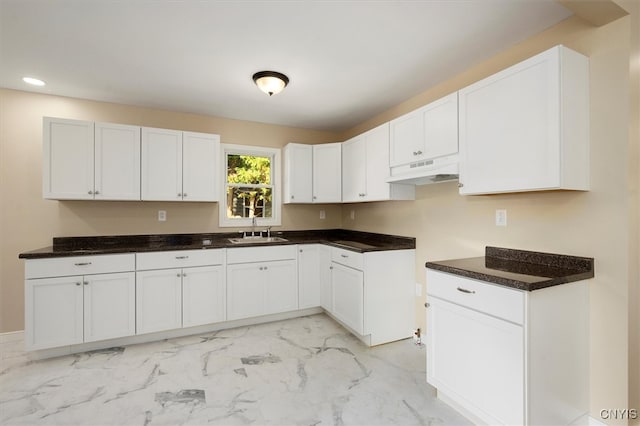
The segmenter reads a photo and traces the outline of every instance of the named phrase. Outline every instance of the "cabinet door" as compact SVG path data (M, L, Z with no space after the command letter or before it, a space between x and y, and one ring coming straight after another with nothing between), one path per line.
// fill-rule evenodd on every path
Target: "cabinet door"
M166 270L156 270L136 272L136 312L137 334L141 334L180 328L182 324L182 294L181 287L182 271L178 269L170 269Z
M284 150L284 203L312 203L313 181L313 147L310 145L296 144L287 144Z
M460 172L461 194L491 193L541 189L557 187L560 179L560 150L559 146L560 128L559 100L560 96L558 55L540 55L472 85L460 91Z
M390 166L397 166L407 164L421 159L425 150L424 143L424 126L423 109L421 108L390 121Z
M332 262L332 269L333 310L333 315L357 333L362 335L364 328L364 312L363 305L364 301L363 272Z
M219 135L188 132L183 132L183 200L188 201L218 201L219 197L218 177L220 172L219 157L220 146Z
M43 121L43 197L47 199L93 199L94 183L94 126L93 122L45 117Z
M321 276L320 253L320 245L300 245L298 257L298 305L300 309L321 306Z
M524 333L522 327L430 296L427 312L427 381L477 416L489 424L524 424Z
M173 130L149 128L142 128L142 164L141 168L142 200L159 201L177 201L182 200L182 132Z
M313 202L317 203L342 202L342 182L341 147L341 143L331 143L325 144L313 145Z
M365 142L365 135L360 135L342 144L342 202L355 202L364 201L367 194L367 184L366 180L368 163Z
M135 335L135 273L129 272L127 273L115 273L84 276L83 282L84 286L84 341L87 342Z
M263 272L263 263L251 263L249 264L235 264L227 266L227 319L232 320L257 316L262 315L265 309L265 288L264 290L266 276Z
M319 281L321 292L321 307L331 313L333 312L333 295L331 279L331 248L325 245L318 245L319 253L318 252L319 261Z
M106 123L95 123L95 199L106 200L140 200L140 143L140 127Z
M389 124L387 123L369 131L365 134L366 156L366 190L365 201L387 200L391 198L391 193L390 184L385 181L390 176L389 163Z
M183 268L183 280L182 284L183 300L183 327L187 327L219 322L225 321L225 289L224 270L222 266L215 266Z
M424 132L424 152L423 157L429 159L441 157L458 153L458 91L429 104L423 108Z
M263 275L266 275L265 300L265 314L272 314L290 311L298 309L298 293L297 266L295 260L286 260L284 261L271 262L264 264Z
M25 281L25 345L28 350L33 350L83 343L83 289L81 276L71 276L73 277L33 279Z

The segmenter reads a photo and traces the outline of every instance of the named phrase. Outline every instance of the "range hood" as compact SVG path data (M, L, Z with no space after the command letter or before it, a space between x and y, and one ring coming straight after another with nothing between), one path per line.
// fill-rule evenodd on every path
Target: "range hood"
M421 185L458 180L459 174L459 163L458 154L429 160L424 160L406 165L391 168L391 176L385 182L392 183L414 185Z

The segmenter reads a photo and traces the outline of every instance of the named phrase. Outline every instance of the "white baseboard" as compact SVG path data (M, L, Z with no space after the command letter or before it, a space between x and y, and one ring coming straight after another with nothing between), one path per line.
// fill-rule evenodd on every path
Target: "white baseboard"
M0 344L3 343L13 342L17 341L24 340L24 331L20 330L21 331L8 332L4 333L0 333Z

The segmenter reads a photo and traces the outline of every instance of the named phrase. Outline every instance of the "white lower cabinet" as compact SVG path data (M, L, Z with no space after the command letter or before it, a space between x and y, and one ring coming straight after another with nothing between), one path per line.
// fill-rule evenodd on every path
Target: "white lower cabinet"
M360 335L364 335L364 293L363 272L337 263L333 263L331 271L332 283L333 311L333 315L340 320L347 326Z
M256 247L229 249L227 261L227 320L233 320L290 311L298 309L298 289L296 253L296 246L277 246L275 247Z
M328 268L329 265L321 261L323 249L326 249L325 253L330 252L327 247L319 244L311 244L307 245L298 245L298 305L300 309L315 307L323 305L323 294Z
M323 300L330 296L331 306L325 308L333 317L359 335L364 342L371 346L411 337L411 331L415 326L414 288L415 282L413 271L415 260L415 250L397 250L360 253L333 247L331 251L331 286L330 295L324 293Z
M137 334L141 334L174 329L182 327L182 269L169 269L163 270L140 271L136 273L136 306Z
M131 335L135 334L135 276L133 272L49 278L28 279L25 283L25 345L28 350L32 350L83 343Z
M211 250L194 250L141 253L137 255L136 290L136 307L137 333L142 334L225 321L224 249L213 249ZM157 269L162 267L171 269Z
M588 284L583 281L528 292L427 269L427 381L437 389L439 397L448 402L478 424L531 425L568 425L588 413L589 384L588 379Z

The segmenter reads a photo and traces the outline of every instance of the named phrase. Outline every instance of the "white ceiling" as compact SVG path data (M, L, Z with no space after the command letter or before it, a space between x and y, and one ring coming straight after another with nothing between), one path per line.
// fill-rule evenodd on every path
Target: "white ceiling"
M572 14L553 0L537 0L309 1L83 0L0 0L0 87L292 126L312 129L342 131L392 107L480 61L539 32ZM259 70L274 70L287 74L291 81L285 91L270 98L257 89L250 77ZM35 76L48 82L43 89L23 84L22 76Z

